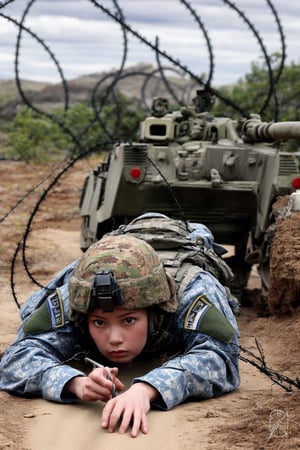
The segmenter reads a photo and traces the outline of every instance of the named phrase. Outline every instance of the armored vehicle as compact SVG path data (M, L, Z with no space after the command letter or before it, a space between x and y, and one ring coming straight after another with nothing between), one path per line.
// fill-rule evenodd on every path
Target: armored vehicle
M209 112L200 112L196 96L192 106L182 107L176 111L170 111L167 100L162 98L153 99L152 116L144 118L136 142L122 142L115 145L105 160L92 170L85 180L80 205L82 221L81 236L81 249L85 250L105 233L145 212L161 212L173 218L182 218L194 222L201 222L209 227L218 243L234 246L235 254L231 261L235 272L239 270L241 287L245 285L251 266L258 262L265 291L268 287L269 254L271 242L269 228L272 224L272 205L278 196L289 195L300 186L300 154L285 151L282 142L288 139L300 140L300 122L264 123L257 114L235 120L229 118L211 116Z

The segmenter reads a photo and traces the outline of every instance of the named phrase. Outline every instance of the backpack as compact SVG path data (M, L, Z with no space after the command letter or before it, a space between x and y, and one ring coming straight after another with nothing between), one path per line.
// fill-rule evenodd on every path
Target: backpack
M212 234L207 227L201 224L185 223L184 221L173 219L159 213L147 213L138 217L126 225L122 225L117 229L108 234L112 235L129 234L146 241L155 249L161 260L168 275L174 278L178 294L182 292L191 280L201 269L211 273L224 287L228 287L233 278L233 274L230 268L220 255L222 247L214 243Z

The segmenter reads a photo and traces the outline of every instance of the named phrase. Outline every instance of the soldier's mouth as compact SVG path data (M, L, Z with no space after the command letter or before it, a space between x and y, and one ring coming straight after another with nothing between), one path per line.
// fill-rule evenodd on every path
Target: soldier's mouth
M111 358L118 359L123 359L123 358L128 356L128 351L122 350L118 350L110 352L110 354Z

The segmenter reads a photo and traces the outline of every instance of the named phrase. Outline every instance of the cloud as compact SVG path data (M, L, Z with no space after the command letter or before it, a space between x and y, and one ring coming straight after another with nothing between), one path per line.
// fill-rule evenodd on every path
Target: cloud
M40 37L51 50L59 62L66 78L73 78L84 74L117 68L120 64L124 49L123 33L119 24L88 0L35 0L27 15L24 24ZM193 15L184 5L184 1L166 0L119 0L126 22L153 45L158 35L160 48L195 73L200 74L209 72L209 55L207 42ZM190 0L189 4L204 26L213 50L215 73L212 84L233 83L250 71L252 62L262 61L262 51L259 41L250 28L237 12L221 0ZM19 66L21 78L57 82L59 78L58 70L42 45L23 31L21 43ZM267 3L260 0L236 0L235 3L245 15L257 32L268 54L282 51L278 29L275 18ZM277 11L284 30L287 47L288 62L299 62L298 43L298 17L300 17L300 2L282 2L282 0L273 0L273 4ZM14 78L14 60L15 46L18 28L10 21L0 16L0 46L1 78ZM156 64L155 54L149 47L141 43L137 37L128 32L128 42L127 65L143 62ZM17 21L21 19L25 6L23 2L15 1L0 9L0 13L8 14ZM116 8L111 0L98 0L98 4L103 5L116 14ZM164 58L160 59L165 66L171 64Z

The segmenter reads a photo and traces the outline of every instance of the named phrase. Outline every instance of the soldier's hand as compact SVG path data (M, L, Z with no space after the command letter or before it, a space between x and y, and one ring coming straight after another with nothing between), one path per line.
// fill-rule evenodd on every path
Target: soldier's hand
M117 368L111 368L109 369L111 381L107 379L107 368L95 368L88 376L76 377L71 380L65 387L65 391L70 392L74 394L80 399L84 401L95 401L99 400L107 402L112 396L112 384L114 383L116 390L121 391L124 389L123 383L117 378L118 370Z
M130 425L131 427L131 436L136 437L140 430L145 434L148 432L147 415L150 409L150 402L159 396L159 393L151 386L145 383L140 382L131 386L127 391L108 401L103 410L101 424L102 428L108 429L109 432L114 432L119 425L119 433L125 433Z

